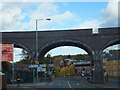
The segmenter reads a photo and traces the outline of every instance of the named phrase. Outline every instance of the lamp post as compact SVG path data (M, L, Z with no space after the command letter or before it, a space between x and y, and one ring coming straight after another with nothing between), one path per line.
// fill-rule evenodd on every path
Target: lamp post
M52 19L49 18L45 18L47 19L36 19L36 61L38 61L38 27L37 29L38 24L37 26L38 21L44 20L48 20L48 21ZM37 82L38 80L38 71L36 71L37 73Z

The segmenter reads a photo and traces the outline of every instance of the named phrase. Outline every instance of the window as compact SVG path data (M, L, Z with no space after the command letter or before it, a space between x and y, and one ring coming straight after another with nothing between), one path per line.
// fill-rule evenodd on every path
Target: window
M118 66L113 66L113 69L116 69L117 67Z
M119 68L120 70L120 65Z
M113 60L114 63L117 61Z
M106 66L103 66L103 69L106 69Z
M119 75L120 77L120 73L119 71Z
M117 72L114 72L113 75L116 76L117 76Z

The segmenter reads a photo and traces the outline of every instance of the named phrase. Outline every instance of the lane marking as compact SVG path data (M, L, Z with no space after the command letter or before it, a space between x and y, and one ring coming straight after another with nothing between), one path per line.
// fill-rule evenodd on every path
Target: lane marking
M42 86L46 84L44 83L39 83L34 86L37 86L42 85Z
M55 83L56 82L53 82L48 85L51 85Z
M80 85L78 82L77 85Z
M68 80L68 84L69 88L72 88L69 82Z
M46 83L38 83L38 85L42 85Z

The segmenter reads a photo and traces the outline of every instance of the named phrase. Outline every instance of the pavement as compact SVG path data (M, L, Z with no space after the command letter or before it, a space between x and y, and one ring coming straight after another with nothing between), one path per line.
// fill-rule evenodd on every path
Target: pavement
M120 82L120 79L109 78L108 82L99 84L94 84L97 86L104 88L120 88L119 86Z

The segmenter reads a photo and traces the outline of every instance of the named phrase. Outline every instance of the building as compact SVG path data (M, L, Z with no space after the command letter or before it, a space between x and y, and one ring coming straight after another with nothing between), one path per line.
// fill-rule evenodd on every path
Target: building
M65 59L63 60L59 63L60 68L61 67L65 67L68 66L72 64L72 60L70 59Z
M120 77L120 61L118 60L104 60L103 62L103 66L104 72L105 72L109 75L107 76L114 77L118 77L116 78Z
M90 73L92 69L91 65L91 61L89 60L90 61L86 60L73 60L73 65L74 65L77 72L77 74L81 74L84 70L85 72L86 73Z

